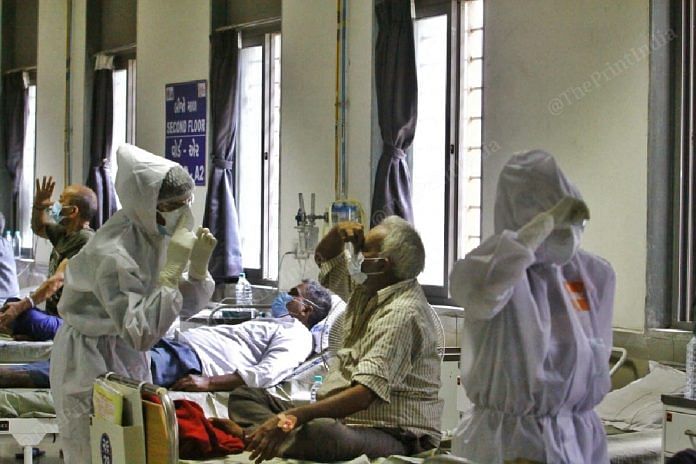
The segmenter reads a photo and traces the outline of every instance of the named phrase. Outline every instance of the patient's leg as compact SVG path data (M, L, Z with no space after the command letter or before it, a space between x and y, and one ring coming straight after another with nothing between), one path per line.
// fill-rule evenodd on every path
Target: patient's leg
M245 386L241 386L232 391L229 396L228 409L229 418L243 428L252 428L264 422L271 417L294 406L292 402L281 400L270 395L263 389L251 388Z
M14 322L13 328L13 335L25 336L34 341L45 341L52 340L63 322L62 318L44 312L35 308L32 308L22 313Z
M20 366L4 367L0 368L0 388L49 388L50 384L49 379L49 361L41 361Z
M363 454L371 459L393 455L407 455L413 452L412 445L407 446L404 442L396 438L395 434L380 429L368 427L353 427L347 426L335 419L324 419L312 420L301 427L294 433L282 454L282 458L289 458L312 461L325 462L343 461L353 459Z

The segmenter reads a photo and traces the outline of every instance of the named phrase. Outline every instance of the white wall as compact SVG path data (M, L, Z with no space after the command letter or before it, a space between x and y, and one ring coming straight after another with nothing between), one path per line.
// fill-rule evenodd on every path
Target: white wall
M66 0L40 0L38 16L37 82L36 135L36 176L52 175L56 182L54 197L56 201L66 182L65 131L66 75L67 5ZM38 239L37 260L41 262L48 262L51 247L47 240Z
M281 134L280 254L294 250L296 239L294 216L298 208L297 192L305 192L308 206L309 193L316 193L317 208L321 211L334 200L334 123L336 36L336 2L322 0L285 0L282 5ZM283 262L281 273L281 287L295 285L300 276L316 276L316 268L312 259L308 260L306 271L302 270L303 266L289 255Z
M137 31L136 126L136 145L155 154L164 155L165 120L165 104L164 100L166 84L203 79L208 80L209 66L210 2L195 0L137 0ZM202 223L208 177L205 186L196 188L193 210L197 224ZM206 162L209 168L209 159L210 141L208 137L207 142ZM210 97L208 103L208 114L210 106Z
M555 155L563 169L579 188L590 208L592 216L582 246L610 260L617 274L617 289L614 326L642 330L644 325L646 248L648 59L636 59L637 48L649 44L649 4L647 0L629 2L554 0L497 0L486 2L485 20L484 117L484 141L489 146L500 146L499 150L488 155L484 162L484 237L492 232L492 209L499 170L511 153L528 148L543 148ZM625 65L619 73L610 71L610 64Z
M348 98L347 107L347 197L360 201L365 209L366 218L370 217L370 196L373 179L370 171L372 146L372 105L376 103L372 96L374 51L373 38L374 8L373 1L364 0L359 2L348 2L348 53L349 57L347 87Z
M87 14L87 0L72 0L72 36L70 68L71 102L71 149L72 159L70 173L70 183L87 183L85 164L89 164L89 160L85 161L85 155L88 159L90 155L84 148L89 146L89 140L85 146L85 128L87 111L85 94L86 76L86 67L94 64L92 57L86 56Z

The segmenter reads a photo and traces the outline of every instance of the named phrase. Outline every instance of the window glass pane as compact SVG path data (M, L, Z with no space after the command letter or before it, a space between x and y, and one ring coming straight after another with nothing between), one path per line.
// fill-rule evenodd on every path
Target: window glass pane
M118 163L116 153L120 145L127 142L127 117L128 95L128 70L115 70L113 73L113 124L110 177L115 181L118 168ZM120 209L120 203L117 197L117 205Z
M413 144L413 203L415 227L419 232L427 249L425 270L418 279L422 284L444 286L445 232L445 188L446 120L447 52L447 16L443 15L417 20L415 30L417 72L418 86L418 115L415 138Z
M462 68L460 104L459 177L458 196L459 206L458 219L458 258L462 258L480 243L481 203L482 109L482 80L483 0L472 0L464 3L462 9L467 30L463 31L462 53L461 58Z
M31 229L31 216L33 200L33 194L35 174L35 139L36 117L36 85L31 85L28 89L28 113L23 152L23 165L22 182L20 190L19 205L19 226L22 242L22 248L27 249L33 248L33 233Z
M278 258L279 242L278 238L279 226L279 184L280 124L281 82L281 34L277 33L272 35L271 48L272 57L271 66L270 113L269 144L268 151L269 155L268 172L268 188L267 243L268 268L266 272L266 278L272 280L278 280Z
M262 185L262 144L263 136L262 127L263 81L263 51L261 46L242 49L240 53L241 71L241 90L239 140L239 171L238 175L239 209L243 263L245 268L261 269L262 219L262 200L263 196Z

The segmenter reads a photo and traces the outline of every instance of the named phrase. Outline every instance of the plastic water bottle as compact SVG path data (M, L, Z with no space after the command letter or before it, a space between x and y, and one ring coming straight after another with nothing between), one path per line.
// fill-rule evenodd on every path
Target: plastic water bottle
M20 231L16 230L12 242L14 254L15 257L20 258L21 256L21 236Z
M686 360L686 382L685 397L692 399L696 399L696 332L687 345Z
M310 392L310 403L315 403L317 399L317 393L320 388L322 385L323 381L323 377L320 375L315 375L314 377L314 381L311 387Z
M12 237L12 233L8 228L5 232L5 238L8 242L8 243L12 244L13 240Z
M251 285L246 278L243 272L239 274L238 283L237 281L235 288L235 297L237 305L247 305L251 308L253 301L253 294Z

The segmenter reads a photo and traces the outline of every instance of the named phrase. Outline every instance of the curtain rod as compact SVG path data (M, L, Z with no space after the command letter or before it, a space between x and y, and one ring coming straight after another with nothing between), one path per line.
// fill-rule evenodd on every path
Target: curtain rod
M273 24L281 22L281 17L274 17L265 19L230 25L220 27L215 29L214 32L219 32L236 29L245 29L260 26Z
M136 43L132 43L126 45L113 48L105 50L99 51L93 54L93 58L94 57L100 54L111 55L117 54L118 53L127 51L134 50L137 48Z
M10 74L16 72L33 71L37 70L37 66L29 66L27 67L22 67L14 68L6 71L5 70L3 74Z

